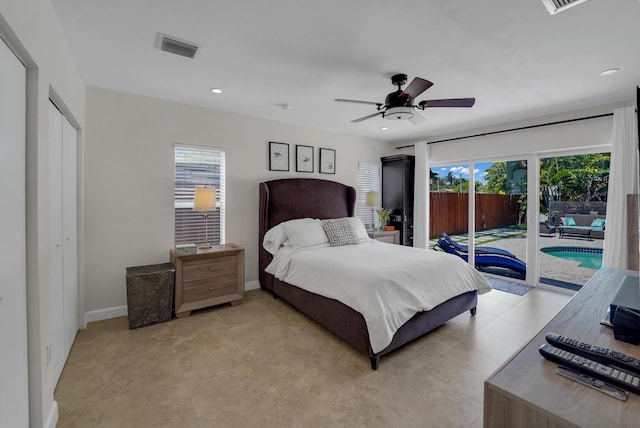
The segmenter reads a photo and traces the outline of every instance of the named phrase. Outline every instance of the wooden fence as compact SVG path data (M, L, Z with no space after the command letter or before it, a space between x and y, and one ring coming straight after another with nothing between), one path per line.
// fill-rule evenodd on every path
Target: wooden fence
M468 233L468 193L434 192L430 192L430 232L431 238L436 238L444 232L448 234ZM476 194L475 205L475 229L478 231L518 224L519 210L518 195L480 194Z

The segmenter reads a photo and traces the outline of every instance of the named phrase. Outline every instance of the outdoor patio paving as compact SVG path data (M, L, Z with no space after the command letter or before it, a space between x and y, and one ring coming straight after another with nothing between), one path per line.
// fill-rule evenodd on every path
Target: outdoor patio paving
M585 284L598 270L582 267L579 262L560 258L539 251L538 258L540 266L540 277L577 285L574 290ZM526 233L515 229L503 228L484 231L477 233L476 245L488 245L510 251L523 261L526 261ZM586 240L588 239L570 237L560 238L558 234L550 236L542 234L539 237L539 248L550 247L570 247L603 248L604 240L600 239ZM468 244L468 237L465 233L461 235L453 235L452 238L462 244ZM433 238L430 242L431 249L438 240ZM546 283L553 282L542 280Z

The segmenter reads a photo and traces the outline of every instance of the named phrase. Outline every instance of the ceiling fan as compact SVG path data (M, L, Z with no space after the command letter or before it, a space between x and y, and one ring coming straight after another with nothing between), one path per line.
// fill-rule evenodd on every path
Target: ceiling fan
M427 100L420 101L417 105L414 105L414 99L431 87L434 83L416 76L404 90L400 87L407 82L407 74L397 74L391 77L391 83L399 88L395 91L387 95L383 103L345 99L335 99L336 102L345 102L375 105L378 111L373 114L350 121L353 122L360 122L380 115L390 120L410 120L414 125L424 121L424 117L419 114L415 109L421 109L437 107L472 107L475 102L475 98L466 98Z

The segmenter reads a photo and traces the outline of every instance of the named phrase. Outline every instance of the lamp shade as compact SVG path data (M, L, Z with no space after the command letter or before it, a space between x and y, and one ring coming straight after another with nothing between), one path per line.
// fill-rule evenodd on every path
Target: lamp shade
M208 187L196 187L194 193L194 209L197 211L211 211L215 210L216 206L216 189Z
M377 206L378 194L379 193L375 191L371 191L366 193L366 205L372 207L373 207Z

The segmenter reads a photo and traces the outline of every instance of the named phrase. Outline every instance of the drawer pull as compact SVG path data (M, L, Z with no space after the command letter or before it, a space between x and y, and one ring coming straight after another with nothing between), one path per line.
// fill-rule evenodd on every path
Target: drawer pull
M208 270L212 271L216 268L213 267L209 267Z
M215 289L213 287L209 287L209 291L213 291Z

